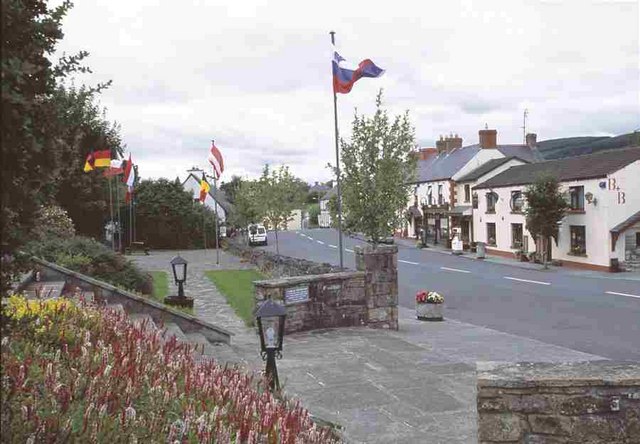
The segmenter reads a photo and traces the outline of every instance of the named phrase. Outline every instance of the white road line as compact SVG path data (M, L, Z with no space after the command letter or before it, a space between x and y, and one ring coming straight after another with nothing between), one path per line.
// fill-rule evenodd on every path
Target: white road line
M607 294L618 295L623 296L636 298L640 298L640 295L636 295L623 293L608 291L604 292Z
M354 253L354 250L348 249L349 248L345 248L345 251L352 253Z
M316 240L317 243L323 245L324 245L324 242L319 240Z
M459 269L452 268L446 267L440 267L440 269L449 271L465 273L471 273L470 271Z
M538 284L543 285L552 285L548 282L535 281L533 280L522 279L511 277L504 277L504 279L506 279L523 282Z
M334 245L329 244L329 247L332 248L337 249L338 247Z
M419 265L419 263L415 262L408 261L404 260L398 260L398 262L414 265Z

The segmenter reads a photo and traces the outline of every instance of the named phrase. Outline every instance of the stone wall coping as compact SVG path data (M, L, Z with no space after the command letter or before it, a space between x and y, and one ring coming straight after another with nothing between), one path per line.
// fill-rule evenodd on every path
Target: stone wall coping
M354 247L354 252L357 254L381 254L398 253L398 246L396 245L379 244L375 246L371 245L358 245Z
M640 363L636 362L599 360L601 361L593 361L562 363L525 363L481 362L477 363L478 378L477 383L478 388L490 387L503 388L558 387L601 386L613 386L640 387Z
M289 287L302 284L321 281L342 280L347 280L357 278L364 278L366 274L364 271L354 271L352 272L340 272L315 275L306 275L265 280L255 281L253 283L255 287L268 288L272 288Z
M32 260L41 265L90 284L118 294L126 298L131 299L138 303L147 305L164 312L171 317L176 317L200 327L214 331L229 338L235 334L221 327L215 326L196 317L175 309L168 307L163 304L150 299L122 289L107 283L66 268L54 263L49 262L41 258L33 257Z

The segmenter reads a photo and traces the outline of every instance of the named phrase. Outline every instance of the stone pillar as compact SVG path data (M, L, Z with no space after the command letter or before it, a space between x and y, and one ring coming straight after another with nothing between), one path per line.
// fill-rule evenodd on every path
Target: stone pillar
M355 246L356 270L365 272L365 295L367 307L366 318L366 324L374 328L380 328L398 330L398 284L397 261L398 249L396 245L379 245L375 247L367 246Z

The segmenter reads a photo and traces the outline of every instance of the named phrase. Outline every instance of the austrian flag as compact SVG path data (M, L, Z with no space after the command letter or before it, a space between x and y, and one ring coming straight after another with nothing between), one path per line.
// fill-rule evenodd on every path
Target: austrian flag
M221 175L224 170L224 164L222 156L220 151L215 145L214 141L212 139L212 144L208 158L209 163L212 165L214 173L215 178L219 179Z
M363 77L375 78L383 75L385 70L377 66L369 59L362 60L357 67L353 66L349 66L347 61L339 54L333 46L333 59L332 63L334 92L345 94L350 92L356 81Z

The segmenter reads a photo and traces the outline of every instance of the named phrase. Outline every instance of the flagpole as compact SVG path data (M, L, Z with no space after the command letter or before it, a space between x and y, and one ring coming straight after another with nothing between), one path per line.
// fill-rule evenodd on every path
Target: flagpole
M110 216L111 238L112 250L115 250L114 226L113 217L113 201L112 190L111 177L108 178L109 194L109 202Z
M121 213L119 197L119 189L117 176L116 174L115 179L116 203L117 207L118 229L118 252L122 252L121 227Z
M339 247L339 259L340 267L344 269L343 252L342 218L342 213L340 169L339 140L337 104L337 96L334 85L333 90L334 118L335 128L335 145L336 167L336 180L337 202L338 221ZM335 31L330 31L332 45L335 45ZM333 80L333 73L332 78Z
M205 198L202 202L203 206L203 236L204 248L206 252L206 200L206 195ZM203 170L202 175L202 181L206 181L206 174Z
M218 214L217 191L217 179L216 175L215 168L212 167L213 172L214 186L214 193L215 223L215 236L216 258L216 265L219 265L220 261L219 260L219 233ZM212 143L214 142L212 139Z

